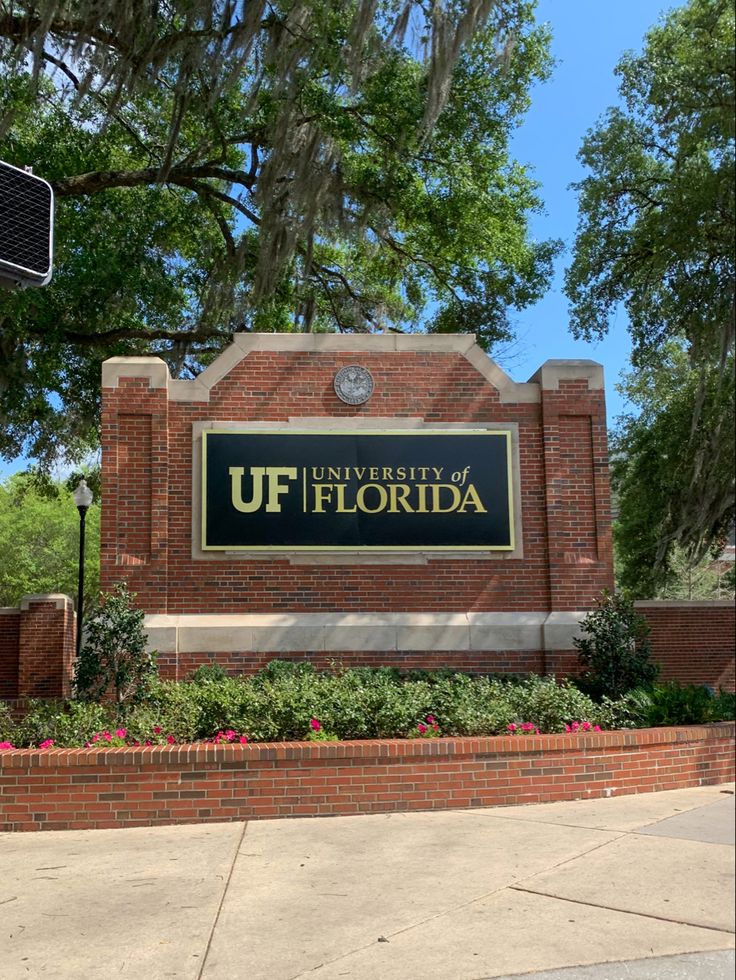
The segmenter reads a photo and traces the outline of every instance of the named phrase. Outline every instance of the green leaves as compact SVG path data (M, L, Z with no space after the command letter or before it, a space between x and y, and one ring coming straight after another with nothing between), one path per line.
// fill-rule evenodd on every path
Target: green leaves
M734 9L727 0L690 0L648 33L643 54L625 56L617 68L625 108L611 110L585 138L579 157L590 173L578 186L580 217L572 264L566 273L565 290L570 301L573 334L588 339L603 335L622 303L629 319L635 371L625 385L639 414L624 417L614 438L614 475L621 505L616 537L623 569L621 582L640 596L651 596L667 582L677 547L693 565L718 543L734 517L732 450L734 435L733 366L736 271L733 249L736 183L734 159Z
M0 59L10 82L0 96L0 157L49 178L57 190L55 278L45 289L0 296L0 455L32 455L49 467L60 451L78 460L97 439L100 361L112 355L164 356L177 377L195 374L224 348L234 330L289 331L450 330L474 333L487 349L510 337L509 310L533 303L547 288L558 243L529 241L528 215L541 207L536 186L509 156L508 137L528 105L530 86L549 73L548 34L533 23L533 4L520 0L447 4L438 18L430 7L413 6L411 38L401 17L405 4L384 0L376 5L328 0L247 3L242 10L215 0L192 0L185 13L120 5L44 0L22 17L0 20ZM38 53L37 74L28 71L27 50ZM426 32L426 49L413 36Z
M74 685L77 697L83 700L100 700L112 695L118 708L145 700L156 677L155 655L146 650L147 637L143 627L144 613L133 605L135 595L129 593L124 583L118 585L113 592L101 595L100 601L86 621L82 649L75 664Z
M54 482L37 478L33 473L14 475L0 484L0 606L17 606L24 594L63 593L76 596L78 575L79 534L79 516L69 488ZM85 580L88 599L96 595L99 579L99 507L93 504L86 516Z

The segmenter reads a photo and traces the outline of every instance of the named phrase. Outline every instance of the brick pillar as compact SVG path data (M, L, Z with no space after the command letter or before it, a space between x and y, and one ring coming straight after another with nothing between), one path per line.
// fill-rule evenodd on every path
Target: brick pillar
M159 358L111 358L103 364L102 429L102 478L104 501L101 532L101 588L109 592L117 582L125 581L130 591L139 595L138 605L150 613L166 613L167 607L168 573L168 391L169 373L166 364Z
M19 608L12 607L0 607L0 699L13 699L17 697L18 685L18 665L20 622L21 613Z
M613 573L607 440L603 372L601 366L591 361L548 360L533 378L541 387L550 595L552 612L568 612L590 610L603 589L613 589Z
M27 595L21 600L18 661L18 697L68 697L71 693L75 647L75 629L76 619L71 598L62 594Z

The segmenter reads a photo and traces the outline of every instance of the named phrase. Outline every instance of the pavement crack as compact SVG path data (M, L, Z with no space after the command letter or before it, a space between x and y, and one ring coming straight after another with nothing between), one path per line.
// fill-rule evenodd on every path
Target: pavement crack
M727 935L733 935L735 930L692 922L685 920L627 909L615 906L572 898L517 885L508 885L509 890L527 893L548 898L557 901L561 901L586 907L593 907L609 911L614 911L624 914L636 916L641 918L652 919L678 925L707 930Z
M214 918L210 931L201 964L200 968L197 974L197 980L202 980L204 971L210 951L214 935L221 913L225 898L227 894L239 853L248 827L248 821L246 820L234 850L229 872L225 881L221 897Z

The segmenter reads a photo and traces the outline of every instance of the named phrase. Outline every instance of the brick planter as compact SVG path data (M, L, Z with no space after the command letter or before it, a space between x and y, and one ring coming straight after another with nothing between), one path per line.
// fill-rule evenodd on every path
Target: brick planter
M0 751L0 830L55 830L121 827L294 816L318 816L394 811L445 809L584 799L723 783L734 778L735 723L614 732L572 737L567 735L362 741L335 743L284 743L241 745L202 744L154 748L28 750Z

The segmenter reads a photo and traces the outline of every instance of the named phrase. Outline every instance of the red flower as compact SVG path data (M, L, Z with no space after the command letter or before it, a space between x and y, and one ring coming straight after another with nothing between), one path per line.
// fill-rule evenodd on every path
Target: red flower
M322 726L320 722L315 718L310 719L310 725L313 731L317 732L321 730Z

